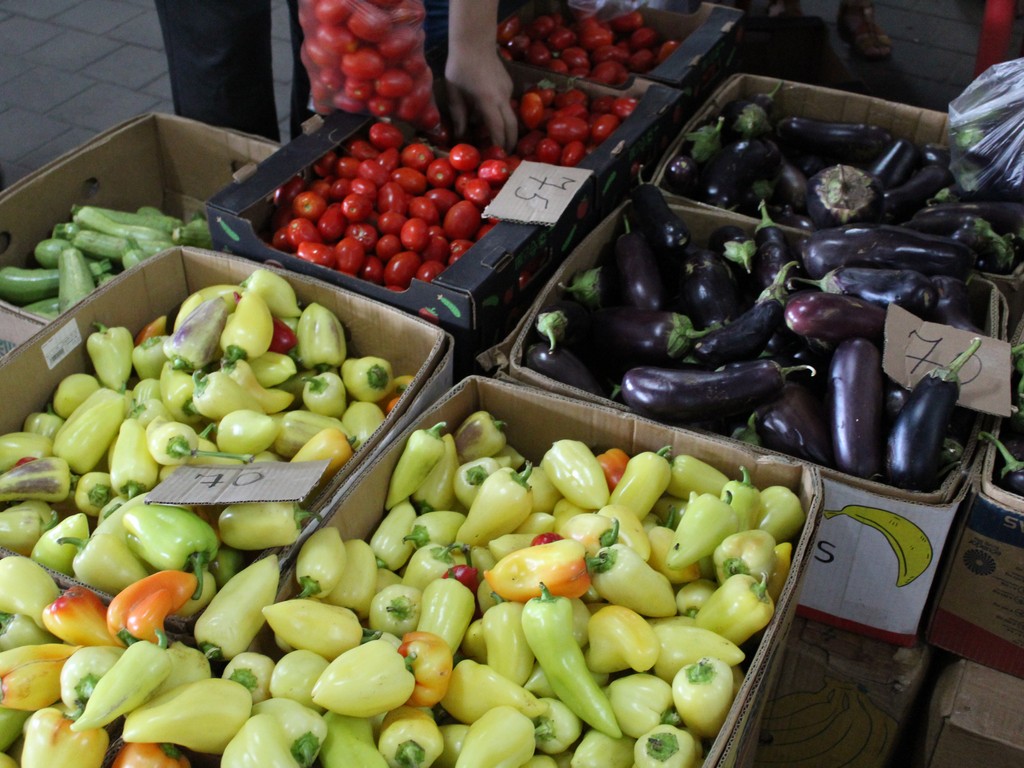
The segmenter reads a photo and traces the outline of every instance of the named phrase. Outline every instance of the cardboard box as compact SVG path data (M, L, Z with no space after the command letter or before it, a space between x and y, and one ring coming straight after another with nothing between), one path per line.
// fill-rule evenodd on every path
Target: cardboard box
M663 40L681 40L680 46L660 64L642 75L632 74L620 88L629 88L638 80L644 79L662 83L681 89L686 93L688 107L696 106L725 77L736 70L737 58L737 42L744 13L738 8L704 2L694 4L686 3L661 2L659 7L644 5L640 8L645 24L657 30ZM522 21L524 27L537 16L558 12L570 19L572 10L566 0L529 0L514 12Z
M238 283L261 266L250 261L211 251L187 248L167 250L147 260L145 268L122 273L0 360L0 378L5 384L5 405L0 420L0 433L20 431L27 414L45 410L58 383L69 374L92 370L84 342L96 323L126 327L134 333L163 312L171 316L183 300L203 286ZM429 323L357 295L302 276L281 272L293 286L301 304L316 302L333 311L346 329L346 340L350 355L377 354L389 360L396 372L406 372L413 376L407 398L403 397L381 427L375 431L328 483L302 499L303 507L318 515L360 464L369 459L382 444L400 431L405 420L413 417L452 385L451 337Z
M186 219L205 210L206 199L230 182L234 174L248 164L261 161L277 150L279 145L261 137L209 126L196 121L165 114L149 113L132 118L97 135L93 139L53 160L0 192L0 266L36 266L32 253L37 242L50 236L54 224L70 220L72 206L90 204L133 211L142 206L156 206L166 213ZM0 305L39 322L39 318L1 301Z
M1015 768L1024 762L1024 740L1020 726L1020 713L1024 703L1024 681L1007 675L968 660L960 659L948 665L938 678L930 694L923 743L913 751L914 758L911 764L915 768L958 768L965 765L983 765L989 768Z
M507 382L472 376L461 382L428 409L369 464L362 466L338 495L324 524L338 528L343 539L368 538L382 518L389 480L411 431L444 421L451 430L476 410L485 410L504 422L507 439L525 458L537 464L554 441L565 438L578 439L593 447L616 445L629 453L670 446L673 454L687 453L703 459L733 476L741 465L749 468L755 485L783 484L797 492L808 512L807 524L794 545L792 570L776 606L776 614L745 663L745 677L725 726L706 751L703 766L745 766L751 764L761 710L792 620L796 597L818 515L820 486L815 468L783 458L762 456L739 444L664 426L618 411ZM295 594L295 578L282 579L281 600Z
M777 119L786 116L799 116L832 121L873 124L886 129L895 137L908 139L919 145L927 143L948 144L948 114L828 87L784 80L775 96L773 117ZM655 183L671 191L665 182L665 169L684 143L686 134L713 120L724 105L733 99L772 91L779 83L779 79L741 73L729 77L694 113L663 157L653 178ZM1013 328L1024 313L1024 264L1020 264L1010 275L983 273L984 277L996 285L1009 302L1009 327ZM695 205L710 207L705 203L694 200Z
M290 270L332 283L435 322L455 338L455 366L459 377L474 372L474 356L507 335L556 266L588 230L608 200L624 194L641 163L655 161L668 141L680 93L666 86L647 83L636 87L641 104L617 131L579 165L595 173L580 186L557 223L551 227L502 221L430 283L414 279L408 289L399 292L305 261L271 247L264 239L273 210L273 190L296 174L308 175L314 161L349 137L368 128L371 121L365 117L336 112L310 124L310 132L292 141L257 167L251 175L226 187L209 200L208 214L216 248L259 261L277 263ZM532 76L519 68L509 67L519 87ZM580 85L593 95L608 92L597 85Z
M11 311L0 303L0 356L4 355L29 338L45 324L44 319L25 313Z
M894 765L893 757L917 715L920 696L926 691L933 653L929 646L920 642L911 647L895 646L797 617L789 636L774 689L768 692L755 764L759 768L774 766L833 768L852 765L875 766Z

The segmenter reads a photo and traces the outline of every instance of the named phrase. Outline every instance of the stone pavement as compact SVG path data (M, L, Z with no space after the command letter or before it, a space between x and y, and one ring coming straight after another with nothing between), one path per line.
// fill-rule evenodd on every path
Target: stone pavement
M161 34L152 0L0 0L0 163L7 185L119 122L147 111L172 112L171 99ZM949 102L971 82L984 0L877 0L876 16L895 42L890 61L871 63L855 59L835 34L836 0L803 0L804 15L821 16L828 24L833 46L853 76L864 83L872 95L944 112ZM287 135L287 96L290 71L285 0L275 0L274 46L278 101L283 135ZM1022 21L1017 21L1013 51L1018 51ZM760 12L755 1L750 12Z

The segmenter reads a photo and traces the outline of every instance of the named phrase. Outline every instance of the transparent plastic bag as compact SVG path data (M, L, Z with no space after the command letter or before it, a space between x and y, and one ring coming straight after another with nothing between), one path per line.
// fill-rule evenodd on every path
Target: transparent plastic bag
M440 113L434 98L432 71L425 57L424 6L422 0L299 0L299 20L304 35L301 57L310 79L311 100L314 111L327 113L337 110L396 118L425 130L435 129L440 122Z
M949 142L951 155L950 168L964 198L1023 202L1024 198L1024 58L990 66L949 104Z
M569 7L580 16L593 16L603 21L609 20L641 8L647 4L647 0L568 0Z

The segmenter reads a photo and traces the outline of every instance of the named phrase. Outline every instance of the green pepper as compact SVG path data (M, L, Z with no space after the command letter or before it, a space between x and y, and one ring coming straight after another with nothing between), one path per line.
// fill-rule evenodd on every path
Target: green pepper
M91 536L83 539L64 538L63 543L77 546L77 551L72 562L72 573L75 578L99 590L112 594L116 594L129 585L147 576L151 572L129 547L125 537L106 532L94 531Z
M112 488L120 495L130 498L153 489L158 482L160 466L150 451L147 444L147 428L138 419L128 418L121 423L117 436L112 445L108 462Z
M658 724L638 738L634 747L634 764L636 768L694 768L698 765L702 752L700 742L688 731L671 724Z
M344 573L347 552L339 530L330 526L317 529L306 538L300 546L295 565L294 576L300 588L299 598L318 596L330 593L339 583Z
M671 479L666 493L676 498L687 499L691 493L703 494L708 493L719 497L723 488L730 479L718 469L698 458L688 454L678 454L671 460Z
M252 651L247 651L237 655L225 665L221 676L244 685L249 691L255 704L270 697L270 683L275 665L274 659L263 653Z
M489 711L470 725L457 760L455 764L456 768L472 768L476 766L487 766L491 768L516 768L523 765L533 754L535 747L533 736L534 726L531 719L511 706L501 705Z
M286 278L268 269L260 267L256 269L239 284L247 292L261 295L274 317L286 318L297 318L301 315L294 289Z
M249 718L253 705L249 691L241 684L218 676L181 685L154 698L128 712L123 724L122 737L125 741L171 743L196 751L212 754L222 754L231 740Z
M529 516L533 508L532 491L527 482L533 466L528 463L521 473L511 468L501 468L486 477L480 486L467 513L466 520L458 531L457 539L471 546L481 545L498 536L515 531Z
M675 715L671 684L654 675L646 673L637 673L616 678L608 684L607 693L617 720L624 735L637 739L651 729L664 722L670 722L674 717L679 722Z
M0 435L0 472L6 472L20 462L27 459L38 459L52 454L53 442L52 438L38 433L25 431L21 432L11 432Z
M93 728L101 728L143 704L171 672L171 663L165 647L146 641L130 644L109 669L97 681L81 715L72 724L71 729L77 732Z
M26 557L30 555L33 547L45 531L49 530L58 523L58 514L47 502L35 500L21 502L0 512L0 545Z
M542 595L526 602L522 617L523 630L528 643L557 697L593 728L614 738L620 738L622 733L606 694L597 684L587 668L583 652L573 635L573 610L571 600L553 595L542 584Z
M739 573L727 578L710 596L694 617L697 626L717 633L737 645L741 645L769 624L774 614L774 604L766 589L766 579L758 579L751 575Z
M209 658L229 660L246 650L266 621L261 610L275 601L279 585L280 571L279 561L276 555L271 554L257 560L240 571L221 588L197 620L194 629L194 636L200 649L204 651Z
M223 508L218 516L217 527L221 540L229 546L245 551L260 550L293 544L298 538L304 523L312 514L293 501L280 502L242 502L231 504Z
M416 490L412 494L411 499L417 511L421 514L437 510L450 510L455 501L454 484L455 474L459 465L457 451L453 434L447 433L442 436L445 449L443 457L435 466Z
M394 392L395 384L391 363L380 356L364 356L356 358L349 357L340 365L341 377L349 398L356 401L377 403L386 399Z
M223 298L217 296L205 300L183 315L178 316L182 318L176 325L173 334L164 340L164 353L172 369L192 372L201 369L216 360L220 353L220 337L227 322L231 310ZM188 310L187 306L183 303L180 312Z
M347 391L341 377L336 372L328 370L306 379L302 391L302 400L304 407L312 412L337 418L341 418L344 414L347 406Z
M302 598L294 598L276 602L263 608L263 615L273 633L278 646L289 650L294 649L310 650L331 661L359 644L363 634L359 619L353 611L344 607Z
M303 309L296 328L297 343L296 348L297 355L302 367L312 370L323 370L329 368L340 368L347 356L347 348L345 330L341 322L333 312L320 304L312 302Z
M15 742L22 733L24 722L32 715L30 711L17 710L6 707L0 706L0 752L6 752L9 747Z
M731 669L723 660L708 656L682 668L675 676L672 683L672 696L676 709L687 729L699 738L713 739L717 736L728 715L734 699L733 676Z
M639 519L645 517L653 508L656 502L666 491L671 480L672 472L669 456L671 448L667 446L657 451L644 451L629 458L622 475L610 496L609 504L621 504L632 510Z
M673 568L682 568L710 555L725 537L742 529L740 517L735 508L719 498L708 493L692 494L676 529L673 543L666 557L666 564Z
M66 460L72 471L80 475L93 470L105 456L129 410L131 398L124 393L107 388L97 390L78 406L54 436L53 449L54 455Z
M96 330L89 334L86 340L86 350L96 374L102 385L117 392L124 390L133 371L132 354L134 347L134 338L132 332L122 326L109 327L99 323L95 323Z
M631 609L644 616L663 617L676 615L675 591L667 577L653 568L632 548L620 542L602 547L594 556L587 558L587 568L590 574L592 586L604 600Z
M59 643L60 639L42 627L28 615L20 614L0 613L0 652L28 645L38 645L52 643Z
M71 472L68 461L56 456L47 456L17 465L0 475L0 502L32 500L54 503L66 500L71 492Z
M431 427L416 429L409 436L391 475L385 506L388 511L400 502L409 498L425 480L432 470L444 457L445 449L441 434L446 425L443 421Z
M761 501L759 489L751 483L749 472L746 467L740 466L741 479L728 481L720 493L720 498L736 510L740 523L740 530L745 530L754 526L756 521L760 516Z
M603 470L592 450L583 442L570 439L563 439L554 442L544 455L541 464L552 483L568 501L586 510L596 510L608 504L610 494Z
M323 768L350 768L355 765L364 768L388 768L388 763L377 748L371 721L365 718L348 716L328 711L322 716L328 730L318 757Z
M55 412L52 403L47 405L46 411L36 411L28 414L23 421L22 430L32 434L37 434L49 438L52 446L52 440L60 426L64 423L64 419ZM0 463L0 468L4 465Z
M794 540L798 537L804 526L806 519L806 512L797 494L785 486L773 485L761 489L761 513L755 523L756 527L771 533L778 542Z
M167 359L164 349L168 335L149 336L139 344L134 346L131 354L132 366L139 379L158 379L161 371Z
M234 310L227 318L219 340L225 359L231 361L257 358L269 350L273 332L273 323L271 311L260 293L243 291L238 298Z
M339 714L362 717L374 717L402 705L415 689L415 676L406 666L404 658L393 644L383 639L370 640L343 653L333 660L320 676L312 691L313 701L320 706Z
M191 373L175 369L169 361L162 368L159 380L161 401L165 404L173 419L192 425L196 425L204 421L204 417L199 413L194 404L195 383Z
M145 504L127 509L122 518L122 524L127 532L128 546L143 560L156 570L184 570L196 574L199 583L195 594L196 598L203 593L203 570L216 554L219 544L217 533L207 522L187 507L156 504Z
M748 530L744 530L727 536L716 548L712 556L718 581L723 582L730 576L737 573L749 574L759 580L769 578L775 570L776 555L775 551L776 541L769 532L755 528Z
M32 549L31 558L45 567L68 576L73 575L73 561L78 551L77 547L68 543L61 543L61 538L85 539L89 534L89 524L87 515L79 512L66 517L55 526L43 533Z
M401 569L415 550L415 545L406 539L417 519L417 513L411 502L405 500L394 506L378 524L370 538L370 545L380 563L390 570L397 571Z

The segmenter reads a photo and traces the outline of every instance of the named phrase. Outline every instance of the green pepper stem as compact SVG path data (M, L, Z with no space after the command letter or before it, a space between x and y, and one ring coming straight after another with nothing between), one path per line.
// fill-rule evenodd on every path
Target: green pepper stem
M308 598L320 594L322 589L318 581L309 576L301 576L298 580L302 590L295 596L299 599Z
M1004 477L1008 474L1019 471L1024 468L1024 461L1017 459L1002 441L992 434L986 431L983 431L978 434L979 439L985 440L993 445L1000 453L1004 463L999 477Z

